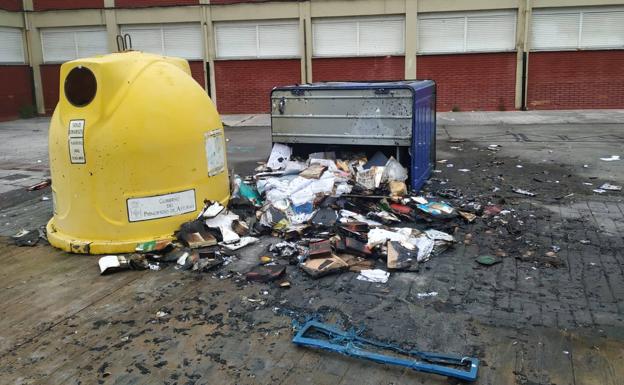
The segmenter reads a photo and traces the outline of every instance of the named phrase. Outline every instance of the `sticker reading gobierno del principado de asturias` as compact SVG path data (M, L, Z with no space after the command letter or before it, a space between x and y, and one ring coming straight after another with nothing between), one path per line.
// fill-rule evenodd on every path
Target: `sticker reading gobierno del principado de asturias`
M160 195L132 198L127 199L127 204L128 218L129 222L135 222L175 216L196 211L195 190L193 189L188 190Z

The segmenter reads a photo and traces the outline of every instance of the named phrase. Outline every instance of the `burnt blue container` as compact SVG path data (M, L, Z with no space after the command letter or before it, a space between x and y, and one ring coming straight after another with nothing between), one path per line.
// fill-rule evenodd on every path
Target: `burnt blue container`
M391 153L410 171L410 188L415 191L419 190L430 175L435 165L436 105L436 86L433 80L378 82L332 82L276 87L271 91L271 115L272 139L274 143L331 145L335 146L373 146Z

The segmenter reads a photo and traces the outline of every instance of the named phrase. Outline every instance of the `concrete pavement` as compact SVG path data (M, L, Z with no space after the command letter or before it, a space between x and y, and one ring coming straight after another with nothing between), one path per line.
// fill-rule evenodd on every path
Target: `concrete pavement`
M622 362L624 349L624 204L621 192L597 193L591 191L604 182L623 185L624 161L604 162L599 157L623 154L624 124L613 112L601 114L574 112L567 114L490 114L490 118L468 113L441 115L438 120L438 168L423 192L449 200L456 208L467 202L501 206L506 213L477 219L474 223L435 221L430 225L450 233L459 241L455 247L425 263L419 272L393 272L386 285L358 281L354 272L311 280L294 265L287 268L290 290L260 283L248 284L241 276L268 251L264 242L241 250L234 262L215 273L198 274L167 268L161 271L136 271L100 276L96 256L67 254L42 244L32 248L15 248L7 237L21 228L35 229L51 217L51 203L23 192L22 201L0 210L0 254L3 258L0 329L0 383L140 383L299 384L456 384L449 379L382 366L324 352L293 347L290 318L319 315L328 321L356 327L366 326L366 336L427 350L475 356L483 361L476 384L618 384L624 376ZM229 167L243 176L267 156L271 145L269 127L242 126L226 128ZM31 149L32 160L3 142L7 165L28 169L46 149ZM8 131L19 145L45 141L45 133ZM500 255L503 261L487 268L474 262L479 255ZM539 260L557 245L557 266ZM535 191L536 198L515 194L512 186ZM497 143L495 152L487 147Z

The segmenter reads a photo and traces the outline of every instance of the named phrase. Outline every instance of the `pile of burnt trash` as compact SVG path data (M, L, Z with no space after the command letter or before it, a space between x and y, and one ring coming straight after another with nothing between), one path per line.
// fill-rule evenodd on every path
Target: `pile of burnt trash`
M279 242L271 244L266 252L258 256L258 265L245 275L249 281L277 281L283 286L289 285L284 276L286 265L296 265L313 278L348 271L358 272L363 280L385 282L392 270L417 271L420 265L451 246L456 241L452 235L429 227L431 220L445 220L462 215L473 220L477 215L458 211L443 201L409 194L406 184L408 172L398 161L379 152L368 158L363 154L311 153L307 159L294 158L289 145L275 144L268 162L261 164L253 175L244 179L234 176L230 203L227 208L216 202L207 202L196 220L183 224L175 235L176 239L149 242L137 245L137 252L130 255L102 257L99 262L102 274L121 269L160 269L166 264L174 264L181 270L207 271L235 259L238 250L255 243L264 235L282 238Z
M244 178L234 175L232 183L232 196L227 208L217 202L208 201L196 219L182 225L175 235L175 240L153 241L137 245L136 254L102 257L99 262L102 274L121 269L160 269L170 263L178 269L206 272L236 260L241 249L260 242L263 237L276 239L258 252L257 264L244 274L248 281L276 282L282 287L291 286L285 274L287 265L297 266L312 278L350 271L358 273L358 280L386 283L392 271L417 271L431 258L443 252L455 243L459 228L480 218L487 227L486 232L506 231L512 240L518 239L524 223L514 211L489 201L487 196L480 200L464 197L459 190L447 188L432 192L407 192L408 171L400 162L379 152L370 157L356 153L317 152L308 155L306 159L293 156L290 146L275 144L269 160L257 167L254 174ZM491 255L475 255L475 261L483 265L497 264L507 253L494 251ZM516 257L534 258L534 250ZM463 243L470 243L471 234L464 234ZM525 245L527 250L536 249L533 245ZM554 265L558 257L550 255Z

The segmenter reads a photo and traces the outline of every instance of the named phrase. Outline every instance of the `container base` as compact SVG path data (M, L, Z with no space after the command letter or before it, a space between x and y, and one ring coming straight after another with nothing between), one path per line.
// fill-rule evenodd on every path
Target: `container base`
M165 234L142 239L109 241L111 240L92 240L80 239L63 233L57 229L54 222L54 218L51 218L46 227L47 239L51 245L64 251L77 254L106 254L129 253L135 252L137 244L155 240L174 240L173 234Z

